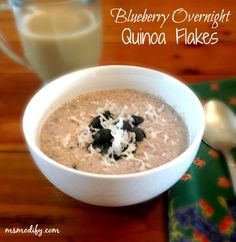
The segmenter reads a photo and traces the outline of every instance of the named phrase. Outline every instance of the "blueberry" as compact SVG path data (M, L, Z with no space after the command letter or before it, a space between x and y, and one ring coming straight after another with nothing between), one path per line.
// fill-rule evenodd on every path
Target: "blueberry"
M111 146L111 142L107 142L103 144L98 144L94 142L93 143L92 145L94 149L100 148L98 149L100 149L100 153L105 154L106 154L108 150Z
M101 151L103 155L104 154L107 154L109 148L111 147L112 143L110 142L108 142L104 144Z
M98 149L97 148L101 150L102 150L103 146L102 144L98 144L94 142L93 141L92 146L94 149Z
M90 130L93 140L95 137L96 131L90 128Z
M91 121L90 126L92 126L94 128L101 129L102 128L100 120L100 116L95 116L97 117L93 118L92 123Z
M143 140L146 136L144 131L143 130L143 129L137 127L133 127L131 131L132 132L134 132L136 136L136 141L139 142Z
M132 127L130 123L127 121L123 121L123 124L122 129L127 131L131 131Z
M97 144L104 144L111 141L112 137L113 138L111 134L111 130L109 129L101 129L95 133L94 138L94 143Z
M114 118L113 117L113 116L110 111L108 111L108 110L104 112L103 115L106 119Z
M132 124L135 126L137 126L143 122L144 120L144 118L140 116L132 115L133 120Z
M114 154L113 157L115 160L118 160L122 157L117 155L118 154Z

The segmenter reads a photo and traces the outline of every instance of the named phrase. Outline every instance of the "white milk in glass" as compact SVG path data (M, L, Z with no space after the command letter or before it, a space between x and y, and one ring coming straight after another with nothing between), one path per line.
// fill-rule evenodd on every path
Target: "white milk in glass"
M95 15L95 13L88 9L75 6L50 6L38 8L32 7L29 11L24 13L24 17L18 23L18 27L24 50L25 55L32 67L44 81L48 81L58 76L73 70L96 65L99 60L101 49L101 24L100 17Z

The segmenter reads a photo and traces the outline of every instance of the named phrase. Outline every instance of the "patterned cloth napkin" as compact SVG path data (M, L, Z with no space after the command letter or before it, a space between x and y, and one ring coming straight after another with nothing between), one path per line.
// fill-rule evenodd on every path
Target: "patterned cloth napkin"
M169 242L175 242L236 242L236 197L234 196L229 175L225 161L223 156L218 152L202 142L200 149L193 163L190 168L176 184L170 190L168 196L169 236ZM222 101L229 105L236 114L236 78L217 82L208 82L190 85L192 89L197 95L203 101L214 98ZM236 161L236 149L233 149L233 156Z

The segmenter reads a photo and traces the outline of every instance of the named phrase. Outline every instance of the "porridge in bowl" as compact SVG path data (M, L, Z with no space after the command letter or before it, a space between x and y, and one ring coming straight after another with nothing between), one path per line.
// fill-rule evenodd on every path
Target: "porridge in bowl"
M179 155L187 148L188 142L188 134L186 126L174 109L160 99L145 93L130 89L114 89L110 90L97 91L83 94L59 107L46 121L41 130L39 141L40 148L47 156L60 163L71 168L92 173L105 174L123 174L140 172L157 167L175 158Z

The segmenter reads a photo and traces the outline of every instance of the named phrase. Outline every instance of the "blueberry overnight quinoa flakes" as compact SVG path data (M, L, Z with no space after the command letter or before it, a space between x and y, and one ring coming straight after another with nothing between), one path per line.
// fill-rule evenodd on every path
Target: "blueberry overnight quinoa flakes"
M160 99L148 94L128 89L115 89L93 92L81 95L63 105L51 115L42 127L39 141L41 150L51 158L60 163L75 169L94 173L107 174L124 174L138 172L150 169L161 165L171 160L176 157L185 150L188 144L188 133L184 123L174 110Z

